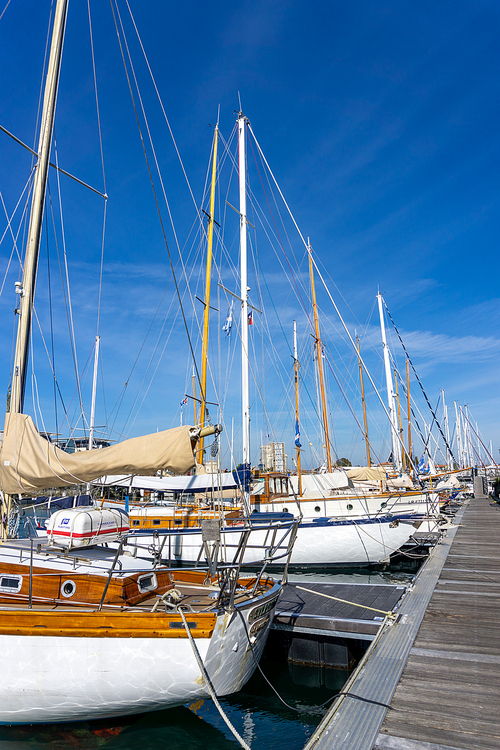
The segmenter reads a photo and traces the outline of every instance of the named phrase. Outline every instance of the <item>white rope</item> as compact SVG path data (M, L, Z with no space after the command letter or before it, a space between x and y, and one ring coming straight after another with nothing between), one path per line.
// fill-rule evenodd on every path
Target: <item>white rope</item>
M200 669L205 680L208 691L218 710L221 716L233 735L244 750L251 750L251 749L239 734L236 729L231 723L218 700L216 693L199 653L195 642L181 607L179 607L178 610L181 616L197 662Z
M303 591L310 593L329 599L337 601L357 607L376 612L382 614L391 619L395 619L396 615L390 611L386 611L375 608L355 602L346 600L314 590L308 589L298 585L295 585L294 587Z

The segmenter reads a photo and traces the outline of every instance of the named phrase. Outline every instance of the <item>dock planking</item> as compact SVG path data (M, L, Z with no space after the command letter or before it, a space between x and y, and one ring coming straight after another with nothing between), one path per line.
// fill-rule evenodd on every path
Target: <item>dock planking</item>
M305 750L417 750L500 750L500 713L498 709L500 682L500 641L497 624L500 618L500 566L497 555L500 526L500 507L488 498L474 498L458 512L455 523L435 549L398 607L399 617L394 626L382 629L332 707L308 742Z
M500 690L500 638L498 628L500 616L500 564L499 560L500 506L488 498L478 498L471 501L464 514L397 688L374 748L378 750L388 750L393 747L404 748L435 746L473 750L498 750L500 746L500 719L498 705Z

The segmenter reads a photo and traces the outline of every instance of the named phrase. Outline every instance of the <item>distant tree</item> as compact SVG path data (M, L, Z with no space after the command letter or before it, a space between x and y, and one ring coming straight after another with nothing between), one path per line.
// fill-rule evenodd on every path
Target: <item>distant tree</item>
M346 457L338 459L335 463L335 466L340 467L351 467L352 465L348 458L344 458Z

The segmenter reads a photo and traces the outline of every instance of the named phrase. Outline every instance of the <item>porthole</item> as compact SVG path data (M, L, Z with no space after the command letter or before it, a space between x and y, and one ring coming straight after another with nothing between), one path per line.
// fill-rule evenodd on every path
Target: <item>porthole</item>
M21 576L12 575L8 576L3 574L0 578L0 592L7 593L18 593L21 589L23 580Z
M288 509L289 508L283 508L283 512L286 513L290 512L288 510Z
M347 504L347 510L349 511L353 510L353 505L351 504Z
M76 590L76 586L73 580L67 580L62 583L61 588L61 593L63 597L68 598L72 597Z
M315 506L315 512L318 513L322 510L321 509L320 506Z
M380 507L382 508L380 509L387 507L387 502L382 502Z
M158 587L156 575L154 573L150 573L140 576L137 580L139 591L142 593L154 590Z

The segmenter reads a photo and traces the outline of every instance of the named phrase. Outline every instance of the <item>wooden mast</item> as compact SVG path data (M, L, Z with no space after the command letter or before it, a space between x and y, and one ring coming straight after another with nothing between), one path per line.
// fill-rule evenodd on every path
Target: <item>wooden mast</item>
M52 143L55 111L59 81L62 52L68 5L68 0L57 0L45 86L38 147L38 158L35 170L31 208L22 282L16 285L16 290L19 295L18 315L19 315L10 393L7 406L6 431L8 422L8 413L18 414L23 412L29 346L42 226L50 154ZM2 518L6 518L6 525L0 523L2 540L7 538L11 498L6 495L2 505Z
M208 358L208 333L210 296L212 253L214 215L217 154L218 128L216 124L214 136L212 172L209 214L208 221L208 232L207 253L206 274L203 329L202 351L200 395L201 399L199 418L199 426L203 429L206 415L206 389ZM199 438L198 458L198 462L203 465L203 436Z
M27 359L34 299L46 187L53 132L54 119L63 42L66 21L68 0L58 0L54 20L50 53L45 86L38 150L38 159L35 171L29 228L25 256L22 285L18 290L20 296L19 315L10 400L10 413L22 413L23 409L26 379Z
M293 324L293 347L294 369L295 393L295 436L296 458L298 477L298 492L299 496L302 496L302 483L301 464L299 432L299 367L297 341L296 321L294 319Z
M318 372L320 384L320 389L322 409L322 415L325 443L327 466L328 473L332 473L332 467L329 436L324 379L322 360L322 347L319 330L319 324L316 299L314 281L312 258L312 248L309 242L308 247L310 274L314 319L315 329L315 337L316 349Z
M371 467L371 459L368 432L367 418L365 396L364 389L363 376L363 372L360 354L359 338L356 336L357 349L358 355L359 366L360 376L360 381L362 401L364 422L365 434L365 438L367 458L367 463L368 467Z

